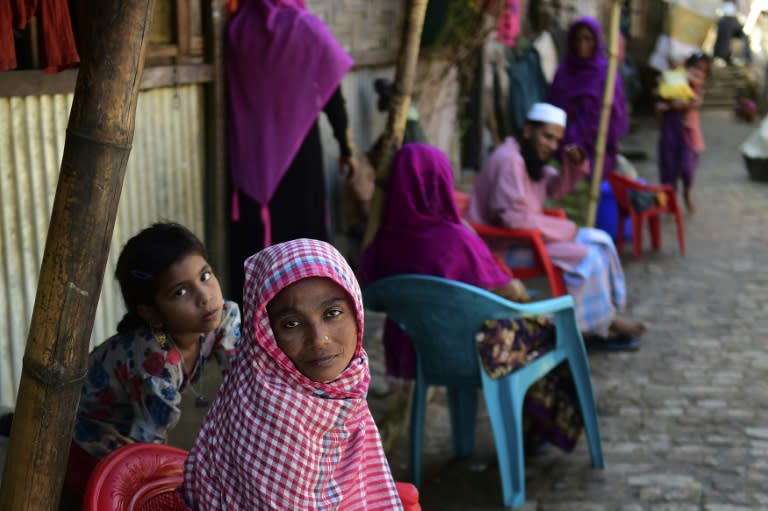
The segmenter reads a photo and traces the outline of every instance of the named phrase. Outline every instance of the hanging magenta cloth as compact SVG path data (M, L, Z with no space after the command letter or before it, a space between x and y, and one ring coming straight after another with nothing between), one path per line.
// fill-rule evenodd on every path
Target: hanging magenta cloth
M520 0L505 0L497 22L497 40L506 46L510 47L514 47L517 39L520 33Z
M501 287L510 281L510 276L500 270L485 242L461 221L454 199L454 183L451 162L440 150L424 144L411 143L403 146L396 156L388 182L381 227L371 243L362 255L360 273L361 282L365 285L378 279L395 274L418 273L449 278L488 289ZM387 373L392 376L411 379L415 374L415 353L409 339L394 323L387 321L384 332L384 342Z
M262 205L262 217L265 221L265 238L269 232L269 202L310 128L354 61L343 49L323 22L307 10L305 0L241 0L238 10L229 22L226 41L226 65L229 93L230 122L229 141L230 163L234 187ZM233 207L232 218L236 219L239 214ZM266 246L271 244L271 239L265 239Z

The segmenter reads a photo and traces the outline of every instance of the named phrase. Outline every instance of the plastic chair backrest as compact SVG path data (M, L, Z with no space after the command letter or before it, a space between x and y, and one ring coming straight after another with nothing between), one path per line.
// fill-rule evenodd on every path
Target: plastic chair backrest
M150 511L159 510L170 511L187 509L176 493L176 488L183 482L183 464L188 454L185 450L170 446L147 443L135 443L117 449L101 461L94 470L86 488L83 506L83 511Z
M654 193L671 194L674 200L674 194L672 189L669 185L645 183L614 172L608 175L607 179L613 193L619 209L627 213L632 213L635 209L630 198L630 190ZM676 201L672 200L667 200L665 205L654 204L653 210L673 212L677 205Z
M661 244L660 224L659 217L663 214L670 214L674 217L677 229L678 244L681 255L685 255L685 243L684 224L674 188L665 184L646 184L614 172L608 175L608 180L615 198L619 214L619 224L623 224L623 219L627 217L631 218L633 238L633 253L635 257L640 257L642 250L642 233L643 223L647 222L650 230L652 247L659 251ZM654 198L646 207L638 210L633 206L630 191L644 192ZM622 253L624 233L620 228L617 233L616 241L618 252Z
M480 384L476 347L474 343L475 334L485 320L515 317L520 315L522 309L533 305L518 306L480 288L444 278L417 274L404 274L385 278L373 283L363 290L365 305L369 309L384 312L406 332L414 344L417 355L417 365L428 383L441 385Z
M627 212L632 210L628 195L628 186L631 186L632 180L615 172L608 174L608 180L619 208Z
M478 235L491 245L498 241L508 240L522 245L531 251L533 257L532 264L524 266L508 266L502 260L503 268L515 277L524 280L540 277L545 277L549 284L552 297L564 296L567 292L561 270L553 264L550 258L543 239L539 231L535 229L508 229L500 227L480 224L471 224ZM545 210L547 215L559 218L566 218L564 210ZM498 260L500 254L495 254Z
M494 252L494 257L502 270L516 278L523 280L539 277L546 277L550 286L551 294L554 297L565 295L567 292L561 271L552 264L539 231L535 229L510 229L473 223L472 227L480 237L490 244L495 240L514 240L521 243L531 251L533 256L532 265L511 267L505 262L502 255ZM461 216L465 217L471 198L469 194L460 190L454 190L454 199ZM547 215L560 218L566 218L565 211L560 209L544 210Z

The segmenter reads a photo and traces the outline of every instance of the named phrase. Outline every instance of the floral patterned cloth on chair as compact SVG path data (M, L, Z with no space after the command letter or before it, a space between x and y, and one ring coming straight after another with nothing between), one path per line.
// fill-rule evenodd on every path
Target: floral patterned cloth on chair
M581 413L570 371L566 364L562 364L537 382L527 392L524 407L524 437L527 450L548 441L567 452L572 451L583 428ZM553 348L555 341L555 327L548 318L543 316L510 320L486 320L476 335L477 348L483 367L492 379L500 378L526 365Z

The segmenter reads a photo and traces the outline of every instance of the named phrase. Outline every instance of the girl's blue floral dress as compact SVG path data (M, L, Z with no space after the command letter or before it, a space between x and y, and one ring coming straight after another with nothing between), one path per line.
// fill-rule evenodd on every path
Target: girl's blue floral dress
M185 377L181 353L176 349L169 335L163 340L161 335L157 336L148 328L142 328L129 332L115 335L93 350L89 357L89 366L86 381L82 389L74 432L74 441L83 449L96 458L101 458L125 444L137 442L166 443L168 433L177 423L180 417L181 393L200 379L205 362L212 356L216 358L222 372L226 372L233 361L240 338L240 310L235 302L225 301L220 327L202 339L201 355L196 367L192 371L191 382Z

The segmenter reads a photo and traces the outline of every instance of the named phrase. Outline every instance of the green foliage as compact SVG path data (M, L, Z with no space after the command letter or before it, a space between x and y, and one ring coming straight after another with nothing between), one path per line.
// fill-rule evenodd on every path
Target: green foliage
M428 3L422 40L422 46L433 48L448 49L455 48L468 49L480 47L486 35L483 0L432 0ZM501 0L489 0L496 3Z

